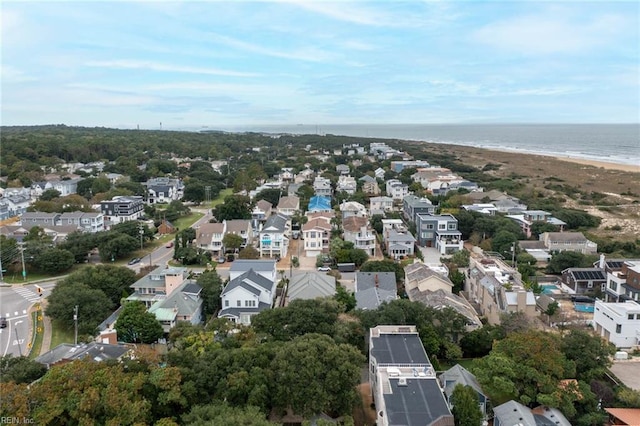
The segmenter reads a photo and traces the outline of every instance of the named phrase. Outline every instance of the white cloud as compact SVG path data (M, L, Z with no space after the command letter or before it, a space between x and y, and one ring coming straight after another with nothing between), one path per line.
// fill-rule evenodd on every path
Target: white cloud
M194 67L177 65L161 63L149 61L127 60L111 60L109 61L90 61L85 63L86 66L119 69L144 69L153 71L195 74L213 75L237 77L256 77L261 74L219 69L211 67Z

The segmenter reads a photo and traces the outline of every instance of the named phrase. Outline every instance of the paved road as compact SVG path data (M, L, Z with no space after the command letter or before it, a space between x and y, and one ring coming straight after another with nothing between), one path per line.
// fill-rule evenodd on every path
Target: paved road
M0 287L0 316L6 318L8 323L6 328L0 330L0 355L3 356L9 354L16 356L27 354L27 345L30 341L31 337L31 319L28 314L30 306L42 299L37 292L36 285L32 284L22 286ZM43 297L47 297L50 293L51 289L55 286L55 282L50 281L38 284L43 290Z

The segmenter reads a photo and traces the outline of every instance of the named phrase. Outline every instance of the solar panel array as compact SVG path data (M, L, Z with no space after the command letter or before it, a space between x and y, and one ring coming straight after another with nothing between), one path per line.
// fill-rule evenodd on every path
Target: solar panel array
M606 280L606 276L602 270L583 270L581 271L572 271L573 275L578 280Z
M621 269L622 266L624 262L622 261L611 260L606 262L607 266L612 269Z

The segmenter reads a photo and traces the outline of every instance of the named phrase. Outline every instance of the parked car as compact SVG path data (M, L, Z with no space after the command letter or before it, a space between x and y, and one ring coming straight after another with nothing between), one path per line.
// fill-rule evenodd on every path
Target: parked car
M6 328L7 326L7 321L5 317L1 317L0 320L0 329L2 328Z
M321 272L326 272L331 271L331 267L327 266L321 266L316 269Z
M135 258L131 259L128 263L128 265L133 265L139 263L141 260L141 258Z
M172 241L168 242L165 246L167 248L172 248L174 246L174 242Z
M226 260L224 256L220 256L222 257L218 257L217 260L218 263L221 264L225 263Z

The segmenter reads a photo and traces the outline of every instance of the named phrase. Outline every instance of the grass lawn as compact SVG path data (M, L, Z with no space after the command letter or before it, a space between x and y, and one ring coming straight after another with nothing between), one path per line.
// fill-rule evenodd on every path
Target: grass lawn
M213 208L218 205L223 203L225 198L228 196L233 194L233 189L231 188L228 188L221 190L217 198L211 201L208 205L204 204L202 205L208 208Z
M192 225L198 220L204 216L204 214L199 212L193 212L187 216L181 217L174 222L174 226L180 230L186 229Z
M67 330L63 325L56 321L52 321L52 332L51 349L63 343L74 343L74 333L73 329Z
M466 358L468 359L463 359L457 360L451 363L445 362L444 360L440 362L440 368L442 371L447 370L457 364L459 364L463 367L468 370L470 369L472 364L473 364L473 358Z
M37 311L32 313L32 322L34 326L33 330L35 334L35 338L33 341L33 346L29 348L29 358L33 359L39 356L41 349L43 340L44 330L41 311ZM30 341L29 345L32 343Z

